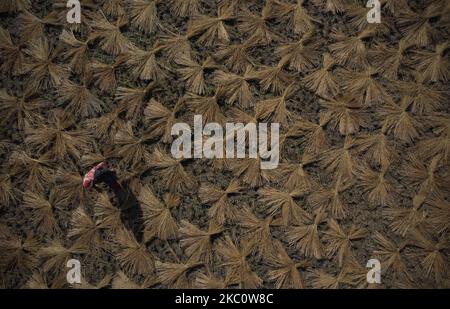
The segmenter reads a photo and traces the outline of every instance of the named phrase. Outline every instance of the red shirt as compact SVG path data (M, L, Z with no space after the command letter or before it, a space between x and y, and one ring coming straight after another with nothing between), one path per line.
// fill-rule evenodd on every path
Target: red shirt
M86 173L83 180L83 187L87 189L92 188L94 182L95 172L99 169L101 169L105 167L108 168L109 166L107 162L101 162Z

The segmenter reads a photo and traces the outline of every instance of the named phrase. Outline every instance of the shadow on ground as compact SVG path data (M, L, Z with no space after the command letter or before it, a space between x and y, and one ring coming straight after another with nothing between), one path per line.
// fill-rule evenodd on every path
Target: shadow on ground
M132 231L137 241L141 243L143 236L143 216L142 209L140 203L128 185L124 184L121 191L116 194L119 202L119 206L121 210L121 217L122 221L126 228Z

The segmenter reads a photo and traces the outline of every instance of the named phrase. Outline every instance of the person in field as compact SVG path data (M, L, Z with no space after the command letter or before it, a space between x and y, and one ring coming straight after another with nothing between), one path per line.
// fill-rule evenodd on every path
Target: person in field
M112 167L106 162L101 162L95 166L85 174L83 181L83 187L87 189L93 188L96 184L103 183L107 184L116 194L120 194L122 190L122 186L118 182L116 173Z
M114 169L110 166L108 162L101 162L89 170L85 175L83 179L83 187L87 189L95 188L96 184L104 183L109 186L114 193L118 200L118 205L120 209L125 210L131 208L134 206L138 205L138 201L134 195L126 186L124 187L118 182L118 178Z

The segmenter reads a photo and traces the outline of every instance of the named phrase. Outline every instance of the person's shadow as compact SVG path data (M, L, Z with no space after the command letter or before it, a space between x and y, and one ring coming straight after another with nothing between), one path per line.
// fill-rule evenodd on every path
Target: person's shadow
M119 207L121 210L121 219L124 225L131 231L132 231L137 241L141 242L143 237L144 224L143 223L143 216L142 209L138 200L132 191L127 184L122 184L122 190L116 193L119 203Z

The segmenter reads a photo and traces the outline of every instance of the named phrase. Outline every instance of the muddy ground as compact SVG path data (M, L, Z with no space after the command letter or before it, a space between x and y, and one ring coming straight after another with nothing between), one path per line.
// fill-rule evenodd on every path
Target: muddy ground
M280 240L293 262L305 262L306 267L298 268L306 288L326 287L316 281L321 272L337 277L344 273L360 279L344 280L337 278L335 287L344 288L368 287L364 281L367 261L372 258L381 259L382 283L368 286L389 288L408 287L449 288L449 232L447 228L437 231L426 224L411 226L410 231L417 229L432 243L427 249L408 233L402 235L393 231L389 219L382 212L388 208L411 209L420 187L401 171L409 165L406 154L414 154L421 142L439 135L434 121L426 117L439 114L449 122L448 81L431 81L426 83L441 91L446 98L445 104L432 112L413 115L422 125L420 136L409 143L400 140L391 131L386 135L393 144L395 158L389 166L385 178L400 189L390 205L372 204L358 179L340 195L347 209L346 218L336 218L340 226L346 231L352 226L365 229L365 236L351 242L351 252L358 267L348 261L340 266L335 254L320 259L309 256L286 240L286 233L294 224L286 226L274 224L270 228L271 240ZM14 198L0 208L0 223L9 231L2 236L2 241L10 251L2 257L1 284L8 288L30 287L30 279L37 274L43 277L48 287L74 287L69 284L56 285L55 273L42 273L42 267L48 260L40 251L57 238L68 249L76 240L68 235L73 228L73 212L81 206L89 216L94 218L94 204L101 192L107 192L113 204L120 208L124 206L106 187L101 186L96 190L82 191L81 184L72 188L75 199L51 210L61 232L55 236L41 235L31 219L33 213L23 205L23 193L29 189L27 183L12 173L10 159L19 149L38 158L46 150L36 153L26 142L27 132L19 128L16 119L2 120L0 139L7 146L0 148L1 176L10 179L14 192ZM232 168L215 169L211 160L195 159L182 162L184 169L195 184L194 189L183 192L171 192L181 197L181 204L170 211L179 226L183 219L206 231L211 221L207 214L212 203L201 203L198 192L201 185L212 184L223 189L235 178L242 182L243 189L240 193L228 196L233 208L238 212L247 205L258 218L264 219L269 216L265 203L261 200L258 189L269 187L284 191L283 183L276 178L252 189ZM305 86L302 78L321 67L323 55L336 40L332 35L332 29L338 29L351 36L361 32L351 26L348 11L338 13L326 12L317 4L324 1L304 1L303 7L314 20L315 30L311 40L321 42L315 50L319 59L312 68L298 72L284 68L298 89L286 103L286 107L293 117L299 116L318 124L322 110L321 98ZM185 97L189 91L177 70L180 66L168 60L162 53L157 59L168 68L165 79L158 80L158 89L147 95L133 122L134 136L141 137L150 125L142 114L146 104L152 97L171 111L179 99ZM108 230L101 230L100 234L106 249L98 253L71 254L71 258L80 258L84 281L94 285L106 276L113 278L123 269L117 258L115 235ZM143 34L128 24L120 29L129 41L141 49L148 50L169 30L174 33L186 33L191 17L178 17L171 11L169 2L157 0L157 13L161 24L155 33ZM249 48L249 55L256 71L263 66L276 66L280 59L275 50L280 46L301 38L301 34L295 33L285 17L267 18L266 24L271 31L279 36L279 40ZM169 190L161 184L161 178L154 168L134 168L119 156L108 156L108 161L117 169L120 179L134 197L139 197L139 187L149 185L160 201ZM147 250L158 260L164 263L185 263L190 259L180 244L182 237L178 235L166 241L154 237L145 243ZM379 44L396 47L403 36L398 24L403 12L393 14L383 5L382 18L389 26L389 31L364 40L367 50L371 51ZM48 199L52 190L61 190L61 184L57 182L56 172L83 174L90 168L79 159L60 162L51 158L49 165L52 175L40 193ZM394 270L379 252L380 247L373 238L376 231L401 248L400 256L410 277ZM29 251L20 247L24 255L33 259L31 267L20 268L12 262L10 240L14 238L24 240L31 234L38 240L37 250ZM226 278L227 267L219 253L214 250L211 266L196 266L186 272L188 287L196 287L196 278L201 274L209 272L219 278ZM124 226L141 242L144 226L140 202L135 199L121 215ZM448 42L449 24L442 15L427 20L436 32L433 43L426 46L413 46L406 57L412 57L414 51L433 51L438 43ZM71 130L87 130L93 145L81 155L106 153L110 149L115 149L114 139L106 140L98 138L87 126L89 119L79 117ZM356 138L381 131L384 119L381 113L383 103L363 107L368 119L367 124L351 136ZM245 256L250 267L262 280L261 288L272 288L277 286L267 273L276 269L254 251ZM305 152L303 135L287 139L280 148L281 162L298 162ZM436 187L444 204L443 212L448 218L449 198L448 158L444 153L435 174L439 176ZM16 76L7 71L1 71L0 88L19 97L27 83L27 73ZM327 188L335 184L335 176L321 167L321 154L316 154L318 160L304 168L312 180ZM232 236L237 246L246 229L238 222L229 219L223 226L223 232L211 238L213 248L217 249L226 235ZM57 86L34 93L33 98L45 98L50 104L38 110L44 121L38 124L43 126L53 108L64 108L65 104L57 104ZM10 33L16 43L21 41L19 13L0 13L0 25ZM229 45L249 39L237 29L243 9L237 5L233 18L225 22L230 38ZM89 91L106 104L103 111L90 118L94 119L113 111L118 104L113 93L105 93L90 83ZM200 63L210 56L214 57L220 47L206 47L196 42L197 36L190 38L192 59ZM124 66L117 70L117 86L136 88L146 86L150 81L135 80ZM101 50L98 41L89 44L88 61L97 60L104 63L111 63L117 58ZM58 36L67 25L44 25L44 33L54 47L65 49ZM151 271L151 274L125 273L134 283L143 284L146 277L157 277L153 288L171 288L177 285L160 283L160 273ZM345 136L327 124L324 128L330 144L327 150L343 147ZM276 93L263 91L257 80L250 80L250 88L257 104L262 100L277 97ZM213 96L216 88L213 77L216 70L229 70L216 58L219 68L205 71L206 95ZM50 1L32 1L31 13L42 18L54 9ZM294 199L298 206L312 215L316 210L309 202L309 197L318 186ZM392 86L396 82L379 75L375 78L389 89L389 96L397 103L403 94ZM334 217L329 214L318 226L318 235L324 251L330 246L323 238L329 230L329 220ZM215 0L203 0L200 11L202 15L216 16L218 4ZM432 4L446 1L406 1L413 11L422 12ZM169 154L170 146L157 140L149 140L143 144L150 155L160 146ZM243 1L252 13L259 16L268 1ZM429 194L420 209L429 219L436 207ZM192 124L193 111L184 106L177 116L182 121ZM424 262L425 257L435 251L441 259L432 265L431 271L427 271ZM409 81L415 66L402 66L400 80ZM217 102L224 115L229 115L230 107L223 99ZM354 158L363 165L368 159L360 153L353 152ZM335 65L333 74L351 68L344 65ZM230 280L228 287L243 287L244 283ZM80 75L71 71L69 78L76 82L80 81ZM281 133L287 133L292 124L282 124ZM364 1L353 1L355 6L364 7ZM78 33L76 37L86 39L87 33ZM57 55L56 63L68 65ZM254 115L254 108L245 109L249 114ZM431 163L431 159L424 159L423 163L427 166ZM102 7L101 1L95 1L99 11ZM116 16L107 16L108 20L114 21ZM122 113L119 118L127 121L126 116ZM114 279L104 286L112 287ZM20 46L25 48L28 42L22 42ZM448 61L448 51L443 54ZM1 118L7 113L2 109Z

